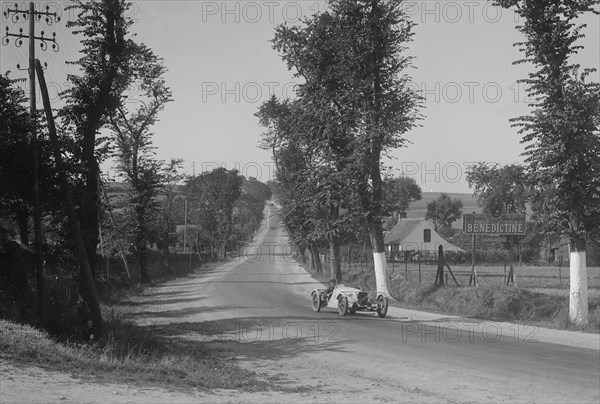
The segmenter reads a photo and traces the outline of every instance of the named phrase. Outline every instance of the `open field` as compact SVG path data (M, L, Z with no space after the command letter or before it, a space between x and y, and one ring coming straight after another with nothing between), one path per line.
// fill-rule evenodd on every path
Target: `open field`
M516 285L521 288L525 288L551 294L558 294L553 290L564 291L564 296L568 295L569 285L569 267L558 267L518 266L514 266ZM479 286L498 286L506 284L506 278L509 268L502 266L475 266ZM409 262L407 266L404 262L388 263L388 271L389 275L402 274L409 282L419 283L419 268L418 263ZM590 296L600 297L600 267L588 267L588 286L590 290ZM438 265L428 264L421 264L421 284L434 284ZM468 285L471 272L471 266L450 266L460 285ZM455 285L446 267L443 272L448 275L449 283Z
M563 293L556 293L556 291L564 291L564 296L568 294L570 273L568 266L520 266L514 264L516 286L539 291L555 295L563 295ZM397 262L388 262L387 269L390 277L398 277L402 275L407 282L418 284L434 284L438 265L430 262L425 263L409 262ZM477 278L479 286L498 286L506 284L506 278L509 268L502 265L476 265ZM353 263L343 262L342 267L344 282L351 282L373 272L372 262L357 262ZM600 295L600 267L588 267L588 286L590 290L590 296ZM471 265L449 265L461 286L468 286L471 272ZM318 278L324 281L329 280L329 262L323 262L323 276ZM455 284L445 266L444 273L448 275L448 279L451 285Z

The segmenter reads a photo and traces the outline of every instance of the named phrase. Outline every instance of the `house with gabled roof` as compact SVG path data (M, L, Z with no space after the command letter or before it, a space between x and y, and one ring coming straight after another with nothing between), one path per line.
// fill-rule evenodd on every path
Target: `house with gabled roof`
M396 255L403 251L426 251L437 252L440 245L443 246L444 251L459 251L463 252L464 250L448 242L439 235L434 229L433 224L423 218L415 218L409 219L401 217L391 230L384 235L384 242L387 254Z

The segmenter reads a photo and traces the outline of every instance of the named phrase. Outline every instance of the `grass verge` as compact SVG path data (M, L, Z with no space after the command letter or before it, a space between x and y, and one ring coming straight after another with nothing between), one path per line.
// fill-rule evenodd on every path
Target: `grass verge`
M246 391L261 391L276 387L275 381L211 355L203 350L200 343L197 350L180 349L166 341L157 338L137 327L113 318L106 321L108 337L101 342L93 344L78 344L60 343L50 338L48 334L27 325L21 325L0 319L0 359L22 364L38 366L42 368L69 373L78 378L92 379L96 382L118 382L146 386L183 390L196 389L236 389Z
M595 333L600 332L600 299L590 299L589 325L582 329L572 326L568 319L568 299L562 296L551 295L513 287L499 286L459 287L454 286L438 287L431 285L417 285L406 282L396 281L391 284L393 297L398 301L393 303L401 307L490 320L532 324L548 328L578 330Z
M578 330L594 333L600 333L600 298L589 298L589 324L584 328L578 328L569 323L568 314L568 296L548 294L521 288L505 286L496 284L476 287L454 286L438 287L428 284L405 280L405 276L399 271L390 276L390 287L392 295L397 301L390 303L394 306L404 308L487 320L534 324L542 327L559 329ZM344 283L349 286L359 287L365 290L375 290L375 280L373 271L344 271ZM307 265L303 265L306 270L319 281L327 283L330 275L328 269L324 268L323 274L318 274Z

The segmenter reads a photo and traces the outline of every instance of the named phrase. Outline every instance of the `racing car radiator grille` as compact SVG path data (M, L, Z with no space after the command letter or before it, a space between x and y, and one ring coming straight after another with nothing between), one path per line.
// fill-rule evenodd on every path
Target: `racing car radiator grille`
M358 304L366 304L368 301L368 292L364 292L364 291L362 292L358 292Z

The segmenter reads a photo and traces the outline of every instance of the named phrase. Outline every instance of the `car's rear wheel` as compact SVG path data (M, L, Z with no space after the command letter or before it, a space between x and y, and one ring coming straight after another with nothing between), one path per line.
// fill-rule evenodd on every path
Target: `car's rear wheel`
M338 299L338 313L342 316L346 316L346 315L348 311L348 301L346 296L339 296Z
M377 298L377 313L379 317L383 318L386 316L388 309L388 299L381 295Z
M312 293L312 305L313 311L318 312L320 311L321 307L321 293L317 291Z

